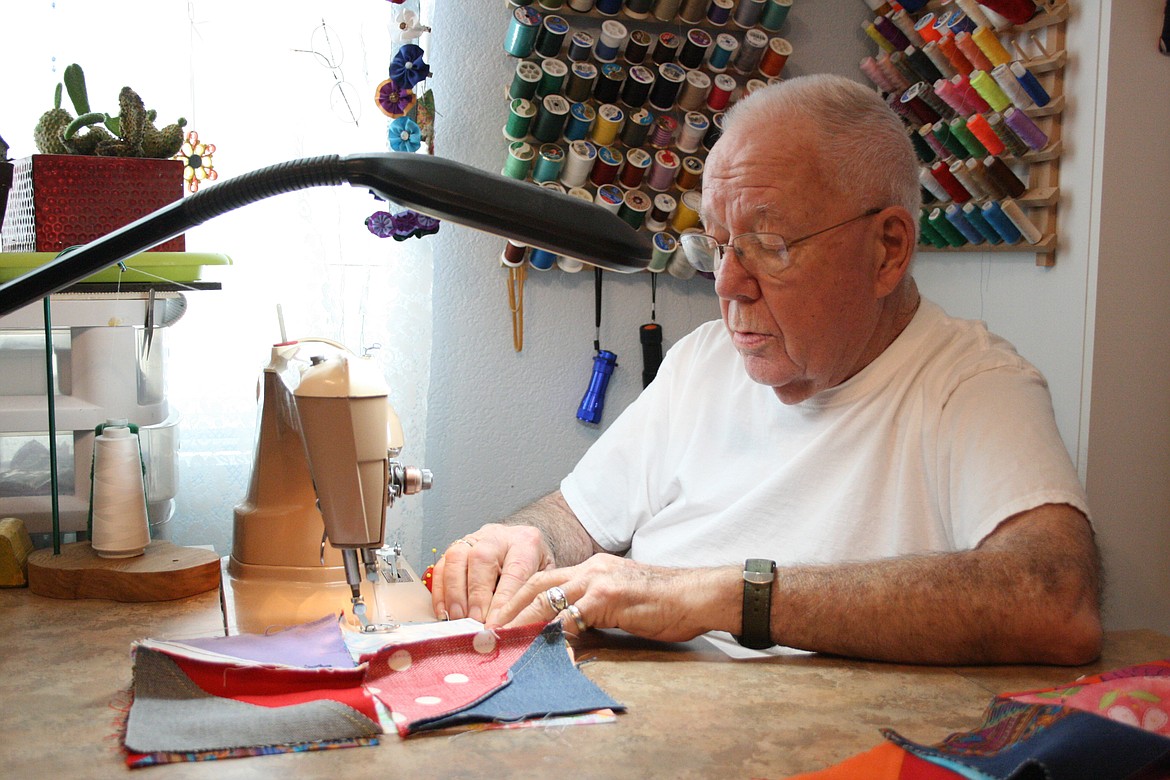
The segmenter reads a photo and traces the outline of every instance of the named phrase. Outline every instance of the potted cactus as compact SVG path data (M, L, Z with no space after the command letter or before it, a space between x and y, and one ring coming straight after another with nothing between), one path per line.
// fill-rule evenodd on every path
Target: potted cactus
M118 114L93 110L81 66L72 63L63 71L63 82L56 85L53 106L40 117L33 134L39 154L15 161L12 186L13 216L3 226L3 250L13 252L58 252L72 245L89 242L183 196L183 162L172 159L183 144L184 118L159 129L155 124L156 113L146 108L140 96L131 87L123 87L118 96ZM181 235L155 248L164 251L183 251L186 245ZM63 90L68 94L73 112L62 106Z

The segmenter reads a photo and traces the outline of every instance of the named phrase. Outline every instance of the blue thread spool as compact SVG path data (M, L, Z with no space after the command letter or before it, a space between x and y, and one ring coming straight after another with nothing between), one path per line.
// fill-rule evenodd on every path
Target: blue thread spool
M1013 60L1009 67L1011 72L1025 92L1037 106L1042 107L1047 105L1051 99L1049 94L1040 83L1035 75L1021 63Z
M595 10L599 13L606 16L614 16L618 14L622 6L622 0L598 0L595 4Z
M952 204L945 209L945 215L947 219L970 243L975 244L983 243L983 235L966 218L961 208L957 204Z
M998 202L990 201L982 206L983 215L986 220L996 231L1006 244L1016 244L1021 240L1022 235L1015 225L1003 210Z
M706 18L709 23L716 26L723 26L730 20L734 4L732 0L712 0L707 10Z
M998 233L987 221L984 217L981 208L973 202L969 202L963 206L963 212L968 221L981 233L987 242L994 245L1002 243L1002 238Z
M528 259L530 266L538 270L548 270L553 267L557 259L557 255L546 250L533 247L529 255Z
M539 183L554 181L558 178L565 161L565 150L556 143L546 143L541 146L533 171L532 178L534 182Z
M631 18L638 19L643 19L649 16L653 6L653 0L626 0L625 5L625 14Z
M715 39L708 63L708 69L716 73L721 73L725 71L739 46L738 40L732 35L725 33L720 33Z
M573 62L582 62L586 61L590 58L595 41L594 37L588 32L580 31L574 33L570 39L567 54L568 59Z
M928 217L928 221L931 226L939 232L949 245L956 248L966 245L968 242L965 236L961 233L950 222L941 208L934 208L930 213Z
M586 137L596 117L596 110L584 103L575 103L571 106L568 120L564 132L564 138L568 141L577 141Z
M504 45L505 52L513 57L522 58L529 56L533 51L538 31L541 24L541 16L539 12L529 7L519 7L514 10L505 38Z
M611 19L603 22L599 36L594 48L594 57L600 62L613 62L629 35L627 28L621 22Z

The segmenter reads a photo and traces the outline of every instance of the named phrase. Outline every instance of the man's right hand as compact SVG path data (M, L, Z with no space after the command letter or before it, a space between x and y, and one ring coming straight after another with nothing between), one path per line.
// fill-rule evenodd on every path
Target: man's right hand
M436 616L457 619L468 617L487 623L535 573L555 567L554 555L539 528L522 525L487 524L450 545L435 565L432 582L432 601Z

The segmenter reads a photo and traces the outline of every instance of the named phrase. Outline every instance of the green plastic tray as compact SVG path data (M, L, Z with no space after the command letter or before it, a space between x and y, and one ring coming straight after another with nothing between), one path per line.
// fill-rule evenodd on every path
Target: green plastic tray
M163 280L184 283L199 281L204 266L212 265L231 265L232 261L227 255L207 253L175 252L145 252L130 257L124 261L127 270L123 273L116 264L85 278L82 283L105 283L158 282L160 276ZM55 258L57 254L50 252L9 252L0 254L0 282L12 280Z

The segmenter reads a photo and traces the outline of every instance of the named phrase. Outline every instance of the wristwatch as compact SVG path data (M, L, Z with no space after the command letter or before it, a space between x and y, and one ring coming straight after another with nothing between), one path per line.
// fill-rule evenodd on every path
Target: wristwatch
M750 649L763 649L771 647L775 644L771 637L770 625L771 619L772 583L775 577L776 561L764 559L746 559L743 574L744 586L741 635L736 637L739 644Z

